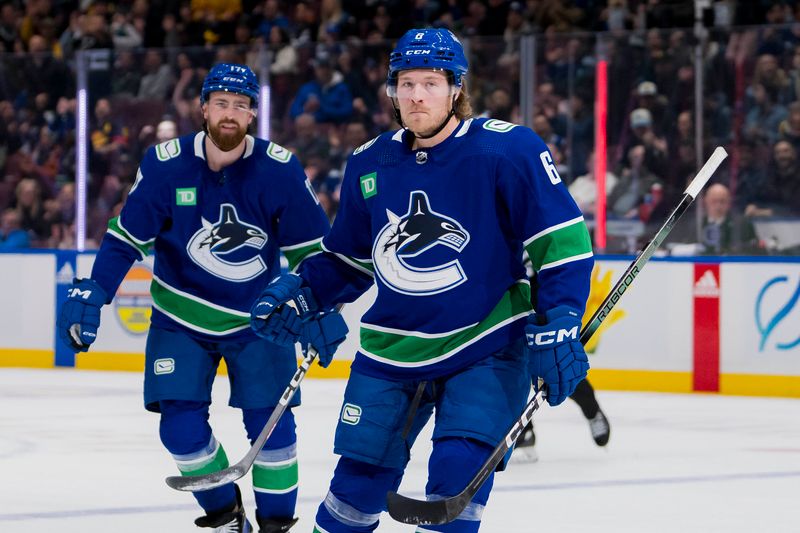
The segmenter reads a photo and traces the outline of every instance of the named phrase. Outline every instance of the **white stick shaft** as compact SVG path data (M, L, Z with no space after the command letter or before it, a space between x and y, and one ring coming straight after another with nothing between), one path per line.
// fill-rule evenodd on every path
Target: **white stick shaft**
M721 146L716 148L705 164L697 174L696 176L685 190L685 194L689 194L695 199L699 193L722 162L728 155L725 149Z

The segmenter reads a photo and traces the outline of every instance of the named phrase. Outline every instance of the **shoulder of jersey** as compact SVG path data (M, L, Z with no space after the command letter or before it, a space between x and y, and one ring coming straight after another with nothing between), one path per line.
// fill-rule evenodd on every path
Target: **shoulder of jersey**
M373 157L382 152L393 147L392 143L397 143L400 147L403 140L397 141L400 139L402 130L391 131L385 132L370 140L355 149L350 157L361 159Z
M162 142L155 145L150 148L145 155L145 159L151 158L153 164L160 166L164 164L172 166L180 162L186 162L188 158L192 156L194 152L194 144L195 134L190 134Z
M281 166L288 164L291 160L293 154L290 150L274 142L253 137L254 141L252 152L260 163L273 164Z
M534 131L527 127L498 119L484 118L469 119L467 128L464 132L457 131L456 136L460 133L474 144L472 148L473 152L482 152L498 154L511 154L518 153L529 154L532 149L538 149L543 145L543 141ZM466 126L465 122L462 128Z

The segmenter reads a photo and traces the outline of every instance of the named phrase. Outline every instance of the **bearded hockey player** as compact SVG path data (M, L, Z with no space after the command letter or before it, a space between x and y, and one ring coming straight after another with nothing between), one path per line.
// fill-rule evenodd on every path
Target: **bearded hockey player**
M152 253L156 257L152 287L153 310L146 348L144 399L146 409L160 414L160 439L185 475L205 474L228 467L227 455L208 424L212 385L221 359L225 359L231 385L230 405L242 410L244 425L251 443L258 435L296 369L295 349L259 338L250 328L249 310L256 296L280 273L279 254L283 251L292 270L316 250L330 227L297 159L281 146L246 134L258 106L259 86L253 72L246 66L220 63L211 69L200 91L206 130L164 142L148 149L120 217L112 219L88 279L76 279L57 320L61 337L76 351L87 351L95 339L102 306L109 303L132 263ZM291 410L286 411L258 458L253 471L257 521L262 533L286 532L293 524L298 481L295 424ZM253 531L242 506L239 488L231 484L218 488L193 494L206 514L194 522L199 526L227 532Z

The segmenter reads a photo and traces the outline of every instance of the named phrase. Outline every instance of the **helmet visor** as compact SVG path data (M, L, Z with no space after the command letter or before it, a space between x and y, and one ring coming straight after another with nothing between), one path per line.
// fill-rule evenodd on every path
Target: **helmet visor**
M435 75L428 75L420 77L402 76L402 71L399 76L394 80L394 83L388 83L386 89L387 95L392 98L405 99L419 98L442 97L450 96L456 93L457 89L452 82L452 76L448 74L446 77ZM446 72L441 70L437 69L429 72Z

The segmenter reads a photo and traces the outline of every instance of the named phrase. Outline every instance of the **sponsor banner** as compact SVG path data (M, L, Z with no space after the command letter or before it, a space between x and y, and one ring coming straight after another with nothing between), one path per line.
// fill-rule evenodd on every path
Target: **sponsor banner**
M694 391L715 392L719 391L719 368L720 352L719 348L720 326L720 285L719 264L709 264L699 263L694 265L693 304L694 316L693 387Z
M725 281L721 291L721 373L726 374L756 374L800 376L800 262L783 263L761 262L757 263L721 263L721 275Z

